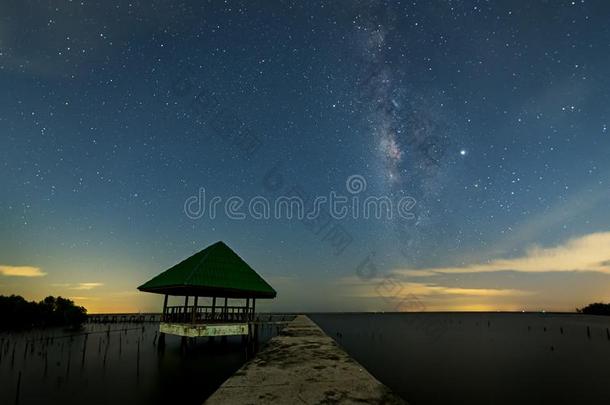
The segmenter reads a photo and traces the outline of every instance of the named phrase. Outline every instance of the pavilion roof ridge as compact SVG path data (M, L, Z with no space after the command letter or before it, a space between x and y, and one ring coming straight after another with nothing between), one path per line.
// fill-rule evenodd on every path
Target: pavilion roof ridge
M221 241L217 241L217 242L212 245L210 245L206 250L205 248L203 253L204 253L202 257L198 263L191 271L188 277L184 280L184 285L188 285L189 283L205 261L210 254L210 252L214 249L221 243L223 243Z

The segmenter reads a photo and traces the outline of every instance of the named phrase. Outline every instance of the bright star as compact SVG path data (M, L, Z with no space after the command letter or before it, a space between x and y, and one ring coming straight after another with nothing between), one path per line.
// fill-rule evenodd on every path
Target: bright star
M462 149L461 148L460 153L461 156L465 156L467 153L468 152L464 149Z

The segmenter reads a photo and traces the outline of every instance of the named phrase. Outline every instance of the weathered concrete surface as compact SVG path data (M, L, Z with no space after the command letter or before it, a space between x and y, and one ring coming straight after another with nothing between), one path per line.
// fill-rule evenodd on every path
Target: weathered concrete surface
M344 351L314 323L307 316L299 315L277 336L271 339L267 346L253 359L247 363L230 378L205 402L209 405L222 404L348 404L354 403L379 404L406 404L403 400L396 396L384 385L378 381Z

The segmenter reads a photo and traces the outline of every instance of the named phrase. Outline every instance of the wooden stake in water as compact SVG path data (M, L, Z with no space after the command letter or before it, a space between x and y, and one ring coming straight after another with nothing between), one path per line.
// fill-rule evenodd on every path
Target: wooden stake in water
M107 358L110 342L110 339L109 337L106 343L104 355L103 362L103 367L105 371Z
M19 404L20 389L21 377L21 371L19 371L17 384L16 393L15 404Z
M88 338L88 334L85 334L83 347L82 351L81 368L84 368L86 352Z
M137 377L139 377L139 369L140 351L140 339L138 339L137 346Z
M11 357L11 370L14 366L15 354L16 344L17 343L14 343Z
M68 377L70 372L71 360L71 346L68 351L67 367L66 370L66 380Z

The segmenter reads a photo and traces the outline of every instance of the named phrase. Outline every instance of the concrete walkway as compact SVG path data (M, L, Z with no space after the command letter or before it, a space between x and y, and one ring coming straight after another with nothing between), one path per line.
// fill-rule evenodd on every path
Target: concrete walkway
M314 323L307 316L299 315L277 336L271 339L265 347L230 378L207 400L206 404L344 404L358 403L377 404L406 404L403 400L396 396L384 385L378 381L344 351Z

